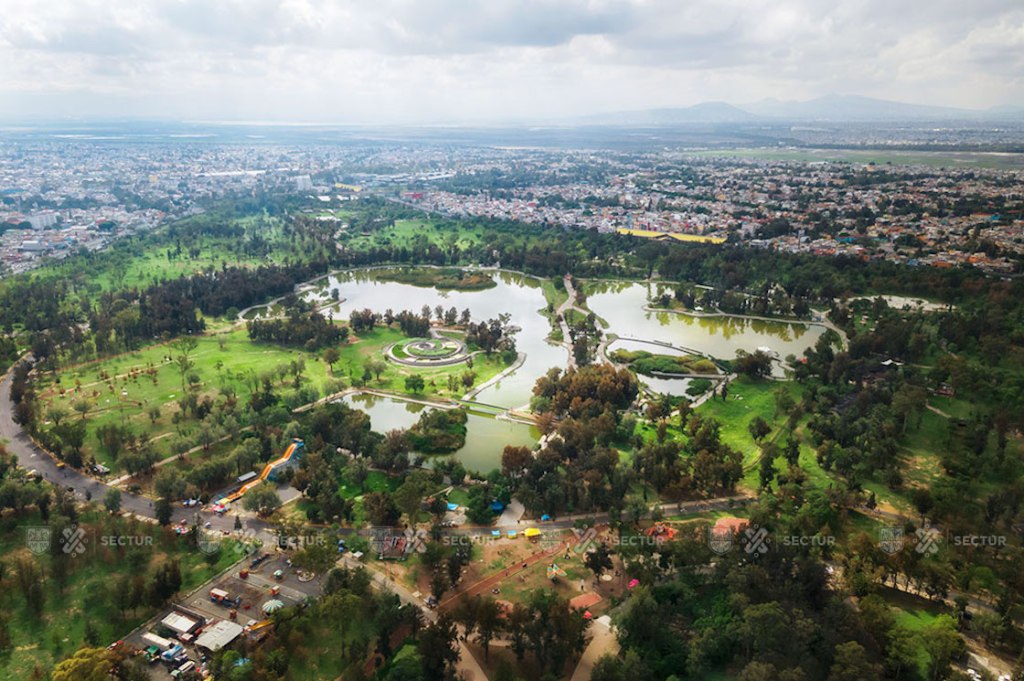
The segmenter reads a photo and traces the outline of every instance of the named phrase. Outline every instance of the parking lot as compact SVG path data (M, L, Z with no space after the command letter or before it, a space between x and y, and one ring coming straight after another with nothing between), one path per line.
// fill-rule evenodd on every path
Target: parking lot
M289 565L289 553L270 548L268 557L252 568L253 556L247 557L232 568L177 603L187 613L193 613L207 620L195 634L197 635L220 620L232 620L232 610L237 610L233 621L243 627L252 626L267 619L262 607L270 600L279 600L285 606L295 605L310 597L316 597L320 595L321 579L300 580L299 572ZM141 628L125 639L125 644L144 651L150 644L143 640L143 635L149 632L181 644L160 622L173 609L169 608L162 611L156 622ZM172 679L171 672L186 661L182 659L174 664L154 660L150 666L150 677L164 681ZM182 643L185 655L195 663L195 671L200 671L207 654L192 643ZM214 588L228 593L231 602L222 604L211 600L210 593ZM239 576L243 569L249 570L245 580ZM236 609L235 598L240 599ZM276 586L277 594L272 593ZM279 577L273 576L279 571Z

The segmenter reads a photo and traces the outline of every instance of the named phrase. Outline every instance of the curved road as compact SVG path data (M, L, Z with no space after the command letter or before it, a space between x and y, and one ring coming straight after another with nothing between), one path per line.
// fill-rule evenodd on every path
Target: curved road
M47 481L73 492L80 500L85 501L88 492L92 500L102 503L103 498L112 487L69 467L62 469L57 468L56 462L50 455L35 444L13 418L13 404L10 398L12 382L12 372L8 371L0 382L0 436L6 444L7 451L17 459L19 465L28 470L35 470ZM219 516L211 512L177 506L173 508L172 522L200 520L211 523L211 528L230 531L234 526L234 516ZM121 491L121 510L150 520L156 518L152 498ZM250 519L246 525L252 529L265 529L266 523Z

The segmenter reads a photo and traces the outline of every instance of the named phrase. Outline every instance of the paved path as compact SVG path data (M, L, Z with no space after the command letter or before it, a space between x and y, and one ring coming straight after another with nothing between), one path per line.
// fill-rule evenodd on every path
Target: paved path
M614 630L610 625L607 617L602 617L591 622L589 629L591 640L581 657L569 681L590 681L595 663L606 654L617 654L619 650L619 644Z
M459 639L459 660L456 665L456 671L459 676L466 681L487 681L488 677L479 663L469 650L463 640Z
M568 324L565 318L565 314L567 310L576 306L576 292L573 286L569 275L565 275L563 279L565 290L569 293L568 298L556 309L556 316L560 321L560 327L562 332L563 344L568 348L569 352L567 362L567 369L576 369L576 363L573 351Z

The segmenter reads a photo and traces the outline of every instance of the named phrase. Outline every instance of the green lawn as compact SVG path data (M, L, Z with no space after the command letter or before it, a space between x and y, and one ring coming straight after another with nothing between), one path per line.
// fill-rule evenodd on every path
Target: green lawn
M174 424L175 414L180 411L178 401L183 394L181 376L173 360L179 352L166 344L155 344L139 351L62 369L57 377L48 374L40 380L40 397L44 418L51 407L56 406L67 412L66 418L80 418L72 406L85 399L91 407L86 416L88 433L83 453L113 468L117 465L100 445L95 435L98 428L108 424L123 424L150 437L157 452L163 459L174 454L171 447L179 431L184 438L194 438L198 425L192 418ZM320 397L342 379L347 384L362 377L364 360L383 360L386 346L405 337L397 330L379 327L340 347L341 360L334 365L334 376L317 354L270 344L258 344L250 341L243 327L235 327L223 333L209 334L197 338L198 346L190 355L195 367L188 373L198 374L197 395L216 398L223 387L233 389L243 405L252 391L252 380L299 359L305 361L302 388L313 388ZM448 386L448 375L461 376L467 369L465 364L427 369L413 368L387 363L379 379L373 377L366 387L405 393L404 378L413 373L423 376L426 382L426 394L445 397L461 396L466 390L460 383L453 392ZM479 384L505 368L498 356L486 357L481 355L474 358L473 370ZM295 392L293 375L289 374L282 379L275 375L273 381L277 394L287 401ZM154 421L148 412L154 408L160 411Z
M109 516L99 511L87 511L79 520L79 525L87 530L84 553L68 559L70 574L64 591L59 590L51 578L45 582L46 601L41 616L32 616L10 570L5 573L0 597L13 641L13 651L0 656L0 677L13 680L33 678L34 670L46 670L85 643L86 625L88 621L95 632L95 644L104 646L121 638L155 613L157 609L147 606L121 614L113 603L118 579L138 574L149 575L156 565L173 559L179 561L182 578L182 593L191 590L226 568L241 556L237 551L223 549L210 560L168 529L147 523ZM51 560L48 555L33 557L25 547L26 526L43 524L39 517L27 514L17 519L9 516L3 519L0 535L0 552L10 562L21 556L33 558L52 576ZM152 545L121 548L104 545L103 536L151 537Z
M375 247L389 245L412 247L416 240L421 238L440 247L455 245L462 249L479 243L483 233L482 228L457 230L438 226L433 222L425 219L404 219L395 221L393 226L371 230L368 236L363 236L361 232L353 232L350 228L350 233L342 238L347 246L359 250Z
M760 449L752 440L748 427L750 423L755 417L760 416L772 426L772 432L768 437L773 437L784 427L786 418L783 413L776 417L775 392L781 388L789 392L794 401L799 401L801 387L794 382L758 381L740 376L730 384L728 398L725 402L718 400L708 400L698 410L701 415L713 417L721 423L720 435L723 442L743 453L745 467L753 466L759 459Z

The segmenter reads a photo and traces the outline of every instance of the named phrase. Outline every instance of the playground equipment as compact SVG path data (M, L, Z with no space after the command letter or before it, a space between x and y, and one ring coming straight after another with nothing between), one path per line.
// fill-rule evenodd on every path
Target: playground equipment
M672 540L678 532L673 528L668 526L661 522L658 522L643 532L646 536L654 538L656 542L660 543L666 540Z
M558 577L565 577L566 573L564 569L560 568L556 563L551 563L547 569L547 578L552 581Z
M243 496L252 488L275 475L278 469L289 464L294 456L304 447L304 443L301 439L295 438L286 450L283 456L266 464L260 475L253 480L245 484L236 491L220 501L228 503L235 501Z
M273 621L270 619L266 619L264 620L245 628L245 633L250 634L272 625Z

